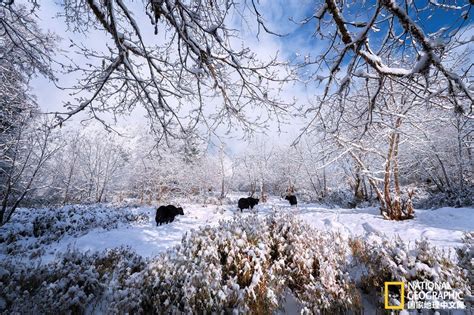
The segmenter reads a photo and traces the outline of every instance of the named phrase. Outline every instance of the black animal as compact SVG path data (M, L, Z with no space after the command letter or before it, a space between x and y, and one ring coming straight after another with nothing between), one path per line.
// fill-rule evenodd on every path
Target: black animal
M240 198L238 202L238 207L242 213L243 209L245 209L249 208L253 209L253 208L257 203L258 205L259 199L257 198L250 197L246 198Z
M168 205L166 206L161 206L157 209L155 219L157 226L163 224L173 222L176 215L184 215L183 208L181 207L176 207L172 205Z
M297 205L297 200L296 196L292 195L288 195L284 198L289 201L290 205Z

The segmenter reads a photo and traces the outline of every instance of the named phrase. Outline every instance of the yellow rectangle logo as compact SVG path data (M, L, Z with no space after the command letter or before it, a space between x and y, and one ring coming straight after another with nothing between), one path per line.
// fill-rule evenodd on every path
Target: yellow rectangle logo
M385 282L384 295L385 309L392 310L400 310L404 309L404 282ZM389 286L399 286L400 288L400 305L389 305Z

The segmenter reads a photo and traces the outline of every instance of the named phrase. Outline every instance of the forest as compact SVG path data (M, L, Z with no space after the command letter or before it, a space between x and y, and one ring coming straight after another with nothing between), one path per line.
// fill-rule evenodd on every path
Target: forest
M472 313L474 221L474 78L474 25L472 1L410 0L349 1L345 0L266 1L200 0L0 0L0 313L123 314L213 313L260 314L382 314L388 310L398 314ZM415 282L449 283L450 298L411 299ZM408 291L391 292L385 283L402 283Z

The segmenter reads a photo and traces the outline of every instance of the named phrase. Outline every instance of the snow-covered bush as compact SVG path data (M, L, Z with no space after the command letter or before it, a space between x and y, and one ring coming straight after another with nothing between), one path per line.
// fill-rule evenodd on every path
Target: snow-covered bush
M163 203L170 202L168 203L187 204L200 204L204 206L209 205L222 205L237 204L238 198L235 198L227 196L223 198L220 198L220 193L214 193L210 193L193 195L189 195L182 197L178 197L174 196L167 200L163 200Z
M4 252L8 254L15 254L24 253L28 250L32 254L40 250L43 245L49 244L60 239L66 235L78 235L86 232L91 229L96 228L112 229L117 227L120 223L145 223L149 221L149 215L146 210L141 209L119 208L102 204L96 204L94 205L70 205L58 208L46 208L36 209L22 208L17 211L10 222L0 228L0 252Z
M339 189L329 189L325 196L310 194L310 191L306 191L306 194L302 193L303 194L298 193L299 200L307 202L314 202L322 204L330 208L340 207L343 208L347 208L366 207L373 206L378 204L377 200L375 199L375 195L371 198L361 200L356 198L353 191L349 189L337 188Z
M0 262L0 312L8 311L8 313L29 313L33 310L37 313L90 313L101 308L105 308L109 311L118 310L125 313L130 312L143 312L139 302L141 293L134 290L129 290L129 282L147 265L142 257L137 255L126 248L118 248L100 253L86 254L75 251L69 251L65 253L57 260L48 264L39 266L29 265L17 259L10 259Z
M466 277L472 286L474 283L474 232L466 232L462 240L463 242L463 246L456 249L459 267L463 269ZM472 307L474 304L474 300L473 291L471 294L465 297L465 302Z
M429 280L435 282L448 282L454 290L461 292L467 303L470 293L467 271L472 271L472 235L467 235L465 248L458 250L459 265L424 241L417 242L412 249L400 240L388 240L381 235L370 234L365 238L351 239L346 235L336 231L316 230L287 213L274 212L266 216L236 216L215 226L205 226L184 235L180 245L154 258L145 259L126 248L118 248L99 253L85 254L74 251L67 252L49 264L34 266L14 255L0 262L0 313L26 313L33 308L39 313L132 313L137 314L200 313L275 313L285 306L285 301L289 296L303 313L321 313L334 314L366 311L362 301L381 302L380 290L386 281L400 281Z
M389 240L385 238L374 235L370 235L367 239L356 238L349 241L353 256L353 267L357 276L355 280L360 288L364 291L372 295L382 303L383 296L380 293L380 288L383 288L385 282L390 281L402 281L406 283L417 280L420 281L444 282L449 283L450 287L455 291L461 292L463 296L469 296L470 292L469 283L462 269L454 262L449 258L448 254L440 251L429 244L426 240L416 241L414 248L409 248L407 244L400 239Z
M474 188L470 187L466 188L464 191L448 192L442 192L435 189L430 189L427 187L422 185L416 188L416 192L413 199L413 203L416 208L424 209L439 208L448 206L451 207L472 207L474 204Z
M324 310L332 313L343 312L350 309L358 309L360 305L360 298L355 289L354 283L349 277L346 266L348 258L347 238L337 232L315 230L289 216L272 218L271 227L271 235L272 257L275 262L275 272L280 276L296 298L310 311Z
M152 289L153 295L153 306L158 313L181 312L206 313L222 310L232 310L241 313L268 313L277 310L287 288L307 309L333 311L359 308L359 297L344 268L348 247L342 236L331 232L326 233L315 231L305 224L288 215L271 215L263 219L256 216L251 216L223 222L217 227L205 227L187 234L183 238L182 243L176 250L161 256L152 263L150 268L156 279Z
M462 238L463 246L456 249L458 260L458 265L462 268L471 273L470 277L474 276L474 232L466 232Z
M146 303L148 295L145 284L146 277L143 276L149 261L127 248L119 248L107 251L96 259L94 264L101 275L106 289L104 293L104 298L101 305L103 313L116 314L126 314L147 313Z

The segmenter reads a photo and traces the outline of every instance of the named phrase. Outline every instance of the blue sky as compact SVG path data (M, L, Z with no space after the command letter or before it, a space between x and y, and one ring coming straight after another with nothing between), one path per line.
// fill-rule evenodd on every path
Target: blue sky
M301 0L262 0L258 2L260 12L268 23L270 29L285 36L281 37L265 34L262 29L258 40L255 35L256 25L254 16L249 16L249 26L234 19L235 27L240 29L240 34L242 42L257 53L263 59L268 58L278 52L281 58L295 61L297 53L301 55L300 60L307 54L316 55L325 48L327 43L313 36L316 24L314 19L303 25L296 23L310 16L320 7L319 1ZM64 39L60 47L67 49L70 37L89 46L104 47L104 34L96 31L86 34L74 34L66 31L64 21L60 18L55 17L62 8L52 1L41 1L41 9L39 13L42 28L51 30L59 34ZM70 99L67 92L58 90L49 82L41 77L33 82L34 93L38 96L38 102L41 108L46 111L61 110L63 101ZM420 23L427 32L431 32L453 24L455 14L448 10L441 10L431 16L422 12ZM308 99L321 92L321 87L314 85L307 88L298 84L287 85L281 96L289 101L296 97L301 105L305 105ZM298 135L300 128L304 125L304 121L293 119L283 126L283 134L277 134L277 126L270 126L269 135L277 142L290 142ZM361 10L356 1L354 6L348 12L344 12L346 17L358 21L370 16L372 10ZM131 116L122 118L122 123L131 124L139 124L144 122L144 111L138 108ZM66 86L74 84L76 78L72 76L60 76L60 84ZM472 12L467 21L454 21L458 24L473 25ZM375 46L379 35L384 33L384 28L371 39ZM428 1L415 1L415 5L422 6ZM147 36L152 36L152 29L150 25ZM79 115L75 121L85 118L85 115ZM234 146L245 146L246 144L238 144ZM369 4L375 1L365 1ZM241 136L236 131L236 137Z

